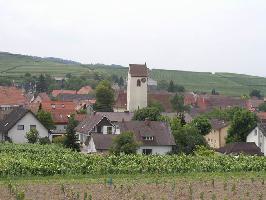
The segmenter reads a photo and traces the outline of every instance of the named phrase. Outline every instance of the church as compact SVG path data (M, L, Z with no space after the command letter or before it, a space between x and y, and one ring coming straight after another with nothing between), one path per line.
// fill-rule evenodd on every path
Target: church
M139 109L147 107L147 95L148 85L147 87L148 81L148 69L145 62L145 64L144 65L136 64L130 64L129 67L128 73L127 92L127 111L132 112Z

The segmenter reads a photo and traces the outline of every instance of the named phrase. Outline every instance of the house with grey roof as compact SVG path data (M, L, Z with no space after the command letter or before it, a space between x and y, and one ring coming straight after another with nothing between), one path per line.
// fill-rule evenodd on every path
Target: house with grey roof
M121 119L122 114L118 116L111 116L107 117L108 113L106 114L95 113L94 115L89 116L76 127L76 131L82 145L82 151L88 153L96 153L108 152L112 145L113 140L117 135L122 133L126 131L132 131L134 134L135 140L141 144L136 153L151 154L165 154L172 151L172 149L175 144L175 142L168 124L164 122L152 121L127 121L122 119L131 119L125 117ZM125 113L126 115L130 113ZM111 121L116 120L118 121Z
M229 155L234 155L236 156L242 154L246 155L250 155L254 156L255 155L259 156L263 156L263 153L261 152L259 147L253 142L237 142L235 143L230 143L225 145L225 146L218 149L216 151L222 154Z
M254 142L260 149L263 154L266 155L266 123L258 123L256 128L251 131L252 132L248 134L246 141L249 142Z
M31 111L22 107L19 107L14 109L10 112L5 114L1 113L0 122L0 141L11 141L14 143L26 143L27 141L26 137L26 133L30 131L31 129L35 129L39 132L39 137L48 137L51 139L48 129L44 127L44 126Z

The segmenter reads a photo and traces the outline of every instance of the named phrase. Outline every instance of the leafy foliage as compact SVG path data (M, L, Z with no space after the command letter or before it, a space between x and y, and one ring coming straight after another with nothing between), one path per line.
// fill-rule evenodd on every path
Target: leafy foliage
M203 135L203 136L208 134L211 130L211 128L212 128L210 123L207 117L201 116L198 117L194 119L193 120L191 123L191 125L198 129L200 134Z
M142 121L146 121L144 120L148 119L152 121L158 121L160 119L161 113L160 115L160 110L158 108L154 107L145 107L147 108L143 108L136 111L134 113L133 119L135 120Z
M79 123L75 120L74 115L71 115L69 118L68 124L66 129L66 133L64 142L64 146L71 149L76 151L80 151L80 145L79 145L77 136L75 130L75 128L78 124Z
M184 105L184 97L183 95L179 95L176 93L175 95L170 101L172 105L173 110L175 110L177 112L183 112L189 109L188 108L188 107Z
M169 83L168 90L168 92L185 92L185 90L184 86L178 85L176 85L173 81L172 79Z
M164 112L164 108L160 102L155 101L151 101L148 103L148 107L153 107L157 108L160 112Z
M41 109L40 109L37 114L37 117L40 122L49 130L51 130L55 128L55 126L50 112L47 112Z
M135 154L137 149L139 145L135 140L133 132L127 131L129 132L124 132L114 138L113 144L110 151L111 152L117 155L122 154L120 153L127 154Z
M259 98L259 99L263 97L260 90L254 89L250 92L250 97L255 97Z
M113 155L106 156L98 155L87 155L72 151L68 149L55 145L23 144L0 144L0 177L33 176L71 175L83 175L88 174L92 175L123 174L169 174L180 173L203 172L231 172L266 171L266 161L266 157L262 156L245 156L241 155L238 157L222 155L224 156L214 155L205 156L197 155L154 155L146 156L135 154L119 156Z
M47 144L51 144L51 143L50 139L46 136L47 137L39 138L39 144L43 145Z
M257 118L255 114L247 110L242 109L234 113L233 120L232 118L230 129L229 127L228 134L228 138L227 136L226 141L227 143L236 142L245 142L246 140L247 135L256 127L257 123Z
M259 106L259 111L264 112L266 112L266 103L264 103Z
M96 88L96 102L94 106L94 108L96 111L111 112L113 111L114 97L114 92L111 86L110 82L106 81L101 81Z
M39 135L38 131L34 128L32 129L28 132L26 134L26 138L28 141L28 142L33 144L37 142L38 140Z
M175 152L177 153L181 153L182 152L186 154L191 154L197 148L195 147L199 145L204 146L208 146L204 137L199 133L198 129L194 127L189 125L184 125L186 126L181 126L177 128L178 129L172 131L173 135L175 139L176 144L176 148Z

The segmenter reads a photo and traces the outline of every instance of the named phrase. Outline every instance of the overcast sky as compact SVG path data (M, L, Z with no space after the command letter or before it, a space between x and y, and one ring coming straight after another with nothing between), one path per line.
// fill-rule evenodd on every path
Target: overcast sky
M146 63L151 68L159 68L183 70L219 72L234 72L266 76L266 0L128 0L22 0L0 0L0 51L5 51L30 55L59 57L87 63L120 64L126 66L130 63Z

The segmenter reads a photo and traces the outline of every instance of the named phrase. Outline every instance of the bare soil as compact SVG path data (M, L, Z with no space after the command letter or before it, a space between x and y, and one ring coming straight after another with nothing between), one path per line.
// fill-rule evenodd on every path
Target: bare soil
M156 181L148 183L149 182L137 182L115 183L115 180L112 184L108 183L88 183L84 182L78 183L65 183L61 184L57 182L50 181L43 183L28 182L22 184L12 183L12 186L16 191L11 192L7 182L0 185L0 200L19 199L15 197L19 194L25 195L25 199L30 200L68 200L76 199L85 200L83 199L92 200L90 199L101 200L107 199L114 200L123 199L156 200L160 199L169 200L206 199L215 200L213 199L232 200L236 199L239 200L244 199L259 200L266 199L266 189L263 178L254 179L250 179L224 180L217 180L213 179L209 180L200 180L194 181L174 179L170 181L163 181L156 183Z

